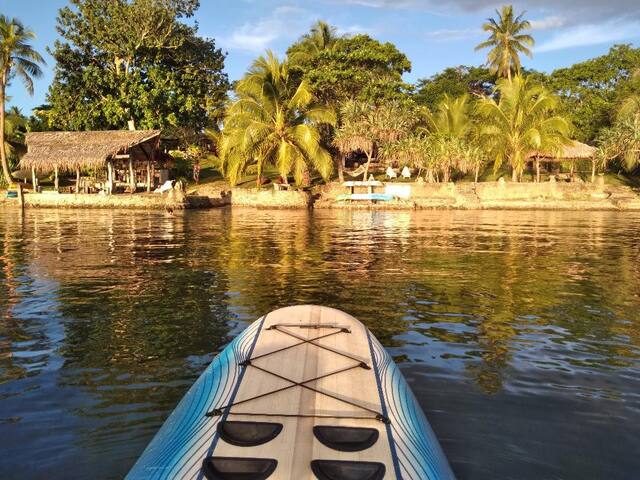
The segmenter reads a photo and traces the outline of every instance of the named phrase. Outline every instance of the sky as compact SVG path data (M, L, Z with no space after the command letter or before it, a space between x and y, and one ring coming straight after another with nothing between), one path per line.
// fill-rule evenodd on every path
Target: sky
M503 3L489 0L336 0L200 0L201 5L195 17L201 36L214 38L218 46L227 53L226 70L231 80L240 78L254 58L268 49L282 55L290 44L307 31L316 20L322 19L337 27L340 33L352 34L365 33L381 41L394 43L412 61L412 71L404 77L409 83L432 75L450 66L483 64L486 52L475 52L473 47L485 38L480 25ZM605 53L614 44L629 43L640 47L640 0L523 0L513 4L518 12L525 10L526 16L532 23L532 34L536 40L533 59L522 59L526 67L548 72ZM31 98L18 81L14 81L7 92L11 97L10 105L18 106L26 114L46 101L47 89L52 80L55 63L46 50L58 38L55 28L57 11L67 4L67 0L0 0L0 13L19 19L38 35L33 45L44 55L47 63L43 77L35 82L35 94Z

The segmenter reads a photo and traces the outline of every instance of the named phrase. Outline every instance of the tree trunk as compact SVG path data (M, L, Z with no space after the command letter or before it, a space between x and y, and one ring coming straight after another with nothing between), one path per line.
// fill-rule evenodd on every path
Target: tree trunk
M367 181L369 169L372 158L373 152L367 152L366 154L367 158L367 162L365 166L363 181Z
M5 99L6 77L6 73L3 73L2 78L0 81L0 157L3 173L5 180L9 185L12 181L12 178L6 155L5 144Z
M114 177L113 166L111 160L108 160L107 164L108 180L107 190L109 195L113 194L114 182Z
M59 190L59 174L58 165L56 164L54 168L54 188L57 193Z
M151 162L149 161L147 161L146 168L146 177L147 191L148 193L151 192Z
M518 173L516 168L514 166L512 169L512 182L518 182Z
M541 178L540 177L540 161L538 157L537 156L535 161L536 163L536 183L540 183Z
M133 166L133 162L130 154L128 162L129 164L129 181L131 192L131 193L135 193L136 191L136 180L134 171Z
M592 168L591 179L591 183L595 183L596 165L596 161L594 158L592 161Z
M76 172L75 193L77 194L80 193L80 169L78 168L77 167Z
M479 173L480 165L478 162L475 167L475 172L474 183L478 184Z
M338 154L337 162L338 178L340 183L344 183L344 155L341 153Z

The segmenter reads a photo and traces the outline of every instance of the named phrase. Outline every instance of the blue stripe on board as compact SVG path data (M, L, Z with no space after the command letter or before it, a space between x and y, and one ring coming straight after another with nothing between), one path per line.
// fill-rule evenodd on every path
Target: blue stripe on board
M233 404L247 368L245 365L241 371L239 377L228 404ZM262 329L262 327L267 317L268 313L262 319L248 353L247 358L251 358L255 346ZM211 456L219 440L219 436L216 431L213 436L213 440L205 458ZM229 414L229 409L221 416L220 422L224 422ZM203 476L202 470L201 470L196 480L202 480Z
M367 338L369 345L371 359L373 366L380 400L382 413L385 418L388 418L387 413L386 403L384 399L378 367L375 357L370 331L366 328ZM397 480L402 480L401 472L390 423L385 423L389 445Z

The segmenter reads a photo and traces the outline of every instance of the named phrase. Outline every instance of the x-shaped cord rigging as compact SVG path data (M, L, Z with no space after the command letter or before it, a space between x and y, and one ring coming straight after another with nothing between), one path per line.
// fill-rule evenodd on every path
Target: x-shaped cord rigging
M206 413L207 417L219 416L233 407L242 404L284 391L297 387L300 387L336 400L374 414L374 418L385 423L390 421L381 413L368 407L339 397L331 393L322 391L312 387L307 384L357 368L371 369L371 368L363 359L318 343L319 340L341 333L351 333L348 328L336 326L325 326L336 330L332 332L307 339L302 336L283 328L276 324L271 326L266 330L275 330L302 341L249 359L239 363L243 367L250 366L292 384L220 407ZM356 362L355 364L309 379L299 382L263 368L255 364L255 360L303 345L309 344L342 356ZM270 416L295 417L334 418L355 418L359 419L372 417L344 416L305 414L277 414L236 413L239 415ZM302 328L323 328L322 324L317 326L305 326ZM297 325L287 324L292 327Z

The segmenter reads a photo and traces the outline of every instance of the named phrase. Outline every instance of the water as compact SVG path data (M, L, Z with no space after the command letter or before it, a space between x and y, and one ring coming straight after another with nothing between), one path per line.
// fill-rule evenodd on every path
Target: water
M640 214L604 212L420 212L215 210L168 215L163 212L28 210L22 220L16 210L0 209L0 479L122 478L191 383L219 350L250 321L275 308L297 303L318 303L341 308L365 322L396 359L419 399L460 479L502 479L637 478L640 464Z

